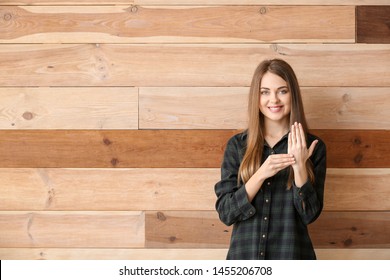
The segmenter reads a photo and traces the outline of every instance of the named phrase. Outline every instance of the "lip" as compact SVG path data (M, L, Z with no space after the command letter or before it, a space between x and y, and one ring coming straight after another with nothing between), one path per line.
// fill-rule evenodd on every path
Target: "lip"
M273 113L277 113L281 111L283 107L282 105L277 105L279 106L268 106L268 109Z

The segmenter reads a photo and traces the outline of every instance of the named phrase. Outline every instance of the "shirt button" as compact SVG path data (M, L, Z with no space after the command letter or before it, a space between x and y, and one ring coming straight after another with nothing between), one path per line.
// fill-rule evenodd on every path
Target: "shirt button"
M265 238L267 236L264 234L263 233L262 238Z
M266 199L265 202L268 203L269 201L269 199Z
M260 252L260 255L263 256L264 256L264 252Z
M254 213L251 211L248 213L251 215Z
M266 217L264 217L264 220L268 220L268 218Z
M271 182L267 182L268 187L270 184L271 186Z
M302 192L299 192L299 195L302 196Z

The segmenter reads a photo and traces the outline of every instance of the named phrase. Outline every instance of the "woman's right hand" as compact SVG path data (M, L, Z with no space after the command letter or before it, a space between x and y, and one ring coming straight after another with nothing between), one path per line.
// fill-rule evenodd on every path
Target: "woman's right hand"
M293 155L289 154L275 154L268 156L268 157L256 173L261 173L262 177L263 181L277 174L278 172L295 163L295 160Z
M273 176L280 171L289 166L295 163L295 159L294 159L293 155L287 154L274 154L270 155L252 177L246 182L245 186L249 202L251 202L257 193L260 189L265 180Z

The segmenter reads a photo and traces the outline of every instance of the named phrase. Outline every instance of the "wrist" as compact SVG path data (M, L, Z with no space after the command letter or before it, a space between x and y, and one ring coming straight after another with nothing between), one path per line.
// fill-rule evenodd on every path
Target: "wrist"
M307 182L308 178L308 173L306 169L306 167L302 168L293 168L294 174L294 179L295 185L299 188L301 187Z

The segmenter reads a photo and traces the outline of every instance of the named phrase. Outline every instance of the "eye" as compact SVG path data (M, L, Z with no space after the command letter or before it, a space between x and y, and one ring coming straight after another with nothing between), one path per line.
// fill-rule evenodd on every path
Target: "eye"
M269 93L269 91L261 91L260 94L263 95L268 95Z
M280 90L279 93L282 94L287 94L288 92L288 90L284 89L285 90Z

